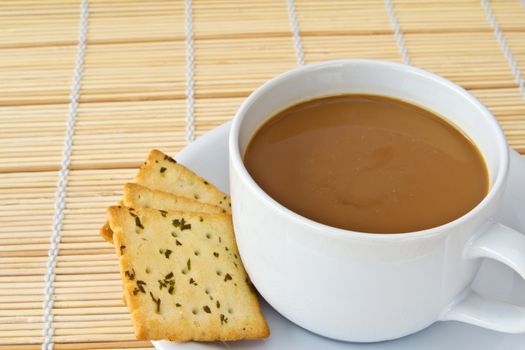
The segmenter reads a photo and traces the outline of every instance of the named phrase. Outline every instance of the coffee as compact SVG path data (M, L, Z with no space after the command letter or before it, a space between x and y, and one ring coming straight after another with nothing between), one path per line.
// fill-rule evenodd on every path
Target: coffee
M290 107L271 118L255 133L245 152L244 163L253 179L266 193L287 208L305 217L330 226L356 231L374 233L397 233L418 231L441 225L460 217L476 206L488 192L489 177L485 163L478 149L467 136L440 116L412 104L382 96L353 94L318 98Z

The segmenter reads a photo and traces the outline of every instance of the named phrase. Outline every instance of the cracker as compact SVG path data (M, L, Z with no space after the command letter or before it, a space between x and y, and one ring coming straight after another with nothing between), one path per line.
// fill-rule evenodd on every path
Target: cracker
M231 213L231 206L230 197L216 188L215 186L197 175L192 171L158 150L152 150L149 155L146 161L141 167L135 178L136 183L151 189L172 193L174 194L221 207L225 213Z
M143 340L167 339L177 341L223 341L263 338L269 336L269 330L260 309L257 297L240 260L232 227L231 216L224 214L193 213L177 211L161 211L147 208L135 209L124 207L109 207L108 214L110 225L114 232L115 249L118 255L125 296L137 338Z
M113 244L113 232L109 224L109 222L107 219L106 221L103 225L99 230L99 233L104 239L105 240L110 243ZM123 205L123 201L119 201L117 205L121 206Z
M200 202L170 193L150 189L140 185L132 183L127 183L124 188L123 205L128 207L139 208L150 208L166 210L184 211L208 213L222 213L222 208L206 203Z
M137 208L151 208L165 210L175 210L208 213L222 213L222 208L209 204L203 203L173 194L155 190L152 190L140 185L132 183L125 184L123 199L120 204L128 207ZM113 233L108 223L106 222L99 232L108 242L113 243Z
M106 221L101 228L100 227L99 233L104 239L105 240L110 243L113 244L113 232L111 229L108 221Z

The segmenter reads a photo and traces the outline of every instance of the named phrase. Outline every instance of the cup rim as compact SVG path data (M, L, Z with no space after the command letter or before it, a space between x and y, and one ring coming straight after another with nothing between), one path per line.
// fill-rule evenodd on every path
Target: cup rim
M285 72L267 81L250 94L242 103L233 119L228 139L230 168L238 172L240 180L256 195L257 199L263 202L289 219L301 224L306 225L320 233L333 238L360 238L385 240L413 239L433 236L445 232L471 219L489 205L502 188L508 171L509 161L509 155L507 143L502 129L493 115L485 106L463 88L456 84L434 73L412 66L388 61L363 59L345 59L327 61L301 66ZM422 76L457 93L474 105L482 112L481 116L487 119L493 132L500 163L493 184L484 198L473 209L456 219L441 225L421 230L398 233L373 233L343 229L323 224L303 216L287 208L275 200L260 187L251 176L245 167L239 147L239 140L240 128L248 110L259 97L282 82L308 72L329 67L346 66L349 65L370 65L383 68L402 70L408 74L414 74Z

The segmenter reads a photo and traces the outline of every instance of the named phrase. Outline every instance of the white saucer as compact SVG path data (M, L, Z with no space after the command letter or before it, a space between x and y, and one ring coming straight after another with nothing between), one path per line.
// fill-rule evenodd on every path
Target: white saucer
M438 322L420 332L400 339L385 342L364 344L339 342L316 335L294 324L283 317L264 301L262 307L271 329L271 335L269 339L261 341L248 341L224 343L179 343L164 341L153 342L156 348L160 350L191 349L285 349L289 350L298 349L304 350L315 349L329 350L333 349L358 350L435 350L449 349L504 350L525 350L525 334L513 335L496 332L456 322ZM203 136L180 152L176 159L216 185L224 191L228 192L228 148L227 143L230 124L226 123ZM485 296L511 302L515 304L525 306L525 281L507 267L491 260L484 262L473 286L476 291ZM525 233L525 160L512 150L509 183L505 196L504 203L499 214L499 219L507 225Z

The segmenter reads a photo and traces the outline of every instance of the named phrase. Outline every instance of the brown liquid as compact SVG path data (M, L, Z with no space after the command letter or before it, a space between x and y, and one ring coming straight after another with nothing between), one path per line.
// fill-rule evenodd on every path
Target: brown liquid
M284 110L265 123L253 137L245 153L245 164L250 174L262 189L282 205L303 216L327 225L357 231L375 233L396 233L417 231L445 224L467 213L483 199L488 190L488 174L483 158L474 144L460 131L440 117L426 110L399 100L370 95L341 95L308 101Z

